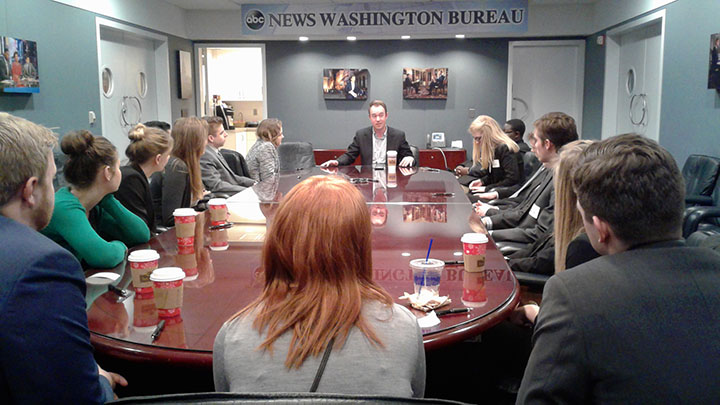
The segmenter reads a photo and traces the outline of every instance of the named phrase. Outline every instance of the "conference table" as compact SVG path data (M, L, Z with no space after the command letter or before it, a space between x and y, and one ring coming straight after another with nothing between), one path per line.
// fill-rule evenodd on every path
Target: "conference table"
M228 199L229 220L235 224L228 230L211 231L208 211L197 215L194 254L179 254L174 229L155 236L147 243L129 250L154 249L160 254L159 267L186 267L196 265L198 272L197 279L184 281L184 296L180 317L167 321L156 340L152 339L158 319L153 299L145 294L133 294L129 265L114 284L118 288L127 290L132 294L124 299L104 285L88 285L88 295L94 297L87 313L92 343L100 356L142 364L169 365L191 369L211 370L213 342L216 334L224 322L258 296L263 288L261 253L264 235L282 196L303 179L317 175L338 175L349 179L365 195L372 219L373 278L394 297L396 303L409 307L407 300L399 299L406 292L413 293L412 273L408 261L426 256L429 244L433 240L430 257L447 261L463 261L461 237L464 233L478 231L477 224L473 224L471 205L452 173L428 168L398 169L395 174L369 167L350 166L326 170L318 167L290 172L281 172L273 181L260 183ZM430 351L471 338L507 318L520 299L518 282L491 240L486 255L485 288L487 300L469 312L441 316L439 325L422 330L425 349ZM441 281L439 293L450 298L451 303L440 309L465 308L461 299L464 270L462 264L446 265ZM211 250L211 244L227 238L229 247L225 250ZM411 309L416 316L423 317L425 312Z

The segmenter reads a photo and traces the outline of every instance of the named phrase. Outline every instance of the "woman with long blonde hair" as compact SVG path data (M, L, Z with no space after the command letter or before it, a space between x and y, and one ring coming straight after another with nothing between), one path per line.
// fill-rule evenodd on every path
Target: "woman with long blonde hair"
M473 166L468 170L468 175L477 179L468 184L472 191L484 191L496 187L515 185L521 181L523 170L523 162L518 153L519 147L500 127L498 123L491 117L484 115L480 115L472 122L468 130L473 138Z
M364 197L353 185L338 176L315 176L307 179L295 186L282 201L268 230L262 254L265 282L260 296L225 323L216 337L213 354L213 367L216 390L238 392L308 392L325 354L330 354L318 386L318 392L423 397L425 381L425 359L421 333L414 316L405 308L394 303L390 295L372 279L371 222Z
M554 260L556 273L580 264L599 256L592 247L584 231L582 218L576 206L577 198L572 185L572 176L576 164L585 148L593 142L589 140L578 140L565 145L560 151L558 164L555 169L554 177L555 197L554 227L555 245L555 256Z
M179 118L173 125L171 133L174 142L171 156L165 168L162 187L162 216L164 225L169 226L174 225L173 211L178 208L185 208L190 207L203 197L205 193L203 186L199 161L205 150L208 136L208 123L196 117Z

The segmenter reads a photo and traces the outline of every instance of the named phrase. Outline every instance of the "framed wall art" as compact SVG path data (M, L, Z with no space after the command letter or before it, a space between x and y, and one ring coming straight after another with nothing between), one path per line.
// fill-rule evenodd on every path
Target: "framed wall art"
M338 68L336 69L328 68L323 70L323 95L324 99L366 100L368 96L369 78L369 74L368 69L358 69Z
M403 89L403 99L438 99L443 100L447 99L448 68L404 68L402 77Z

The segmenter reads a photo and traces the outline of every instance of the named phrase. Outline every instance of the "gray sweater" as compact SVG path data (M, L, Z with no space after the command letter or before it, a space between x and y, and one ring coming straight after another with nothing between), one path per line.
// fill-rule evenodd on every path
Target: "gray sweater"
M376 301L366 302L363 308L363 315L385 346L381 348L372 345L359 329L353 328L342 348L333 347L325 369L317 392L350 394L387 395L402 397L423 397L425 388L425 355L421 332L415 317L405 308L396 304L389 308ZM285 333L273 344L273 354L257 349L264 339L252 326L253 316L250 314L225 323L216 337L214 345L213 364L215 387L217 391L242 392L308 392L311 386L322 356L308 357L299 369L288 369L284 366L292 333Z

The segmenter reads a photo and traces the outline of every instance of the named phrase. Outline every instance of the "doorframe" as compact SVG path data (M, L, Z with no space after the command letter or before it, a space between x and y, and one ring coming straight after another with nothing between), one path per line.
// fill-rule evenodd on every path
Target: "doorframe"
M151 40L155 43L154 58L155 62L156 104L158 116L154 119L172 123L170 79L169 69L169 53L168 40L167 36L161 35L142 29L115 21L99 17L96 17L96 42L98 59L97 60L98 69L99 87L101 122L102 122L101 129L104 131L106 112L102 101L104 97L102 87L102 73L105 66L102 64L101 33L101 29L109 29L133 34L145 39Z
M577 128L582 128L582 117L584 102L584 78L585 56L585 40L538 40L536 41L510 41L508 47L508 69L506 115L506 120L512 119L513 71L513 65L514 61L513 48L518 47L545 46L545 47L556 46L566 46L573 45L578 47L581 58L577 71L578 77L576 87L576 100L579 101L580 108L575 119Z
M207 81L207 73L206 64L201 60L200 53L200 49L215 48L261 48L262 68L263 117L267 118L267 78L266 49L264 43L215 43L209 42L207 43L195 43L194 45L195 77L200 78L195 82L196 93L198 96L196 99L196 111L203 111L202 104L207 102L208 110L211 103L211 95L204 93L202 87Z
M660 55L659 78L660 84L658 92L658 100L661 108L662 94L662 85L664 58L666 10L664 9L629 22L606 32L606 52L604 82L601 139L605 139L616 135L617 121L617 107L618 91L620 76L619 68L620 46L620 38L624 35L632 31L660 22L661 26L660 41ZM660 114L658 114L658 128L660 128Z

